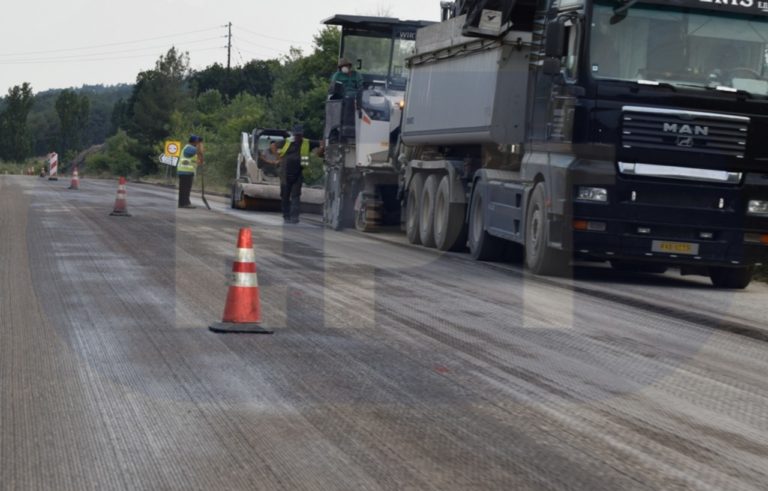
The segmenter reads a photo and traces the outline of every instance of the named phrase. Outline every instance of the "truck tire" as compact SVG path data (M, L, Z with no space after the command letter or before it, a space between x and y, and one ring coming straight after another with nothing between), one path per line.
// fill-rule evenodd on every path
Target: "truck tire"
M484 221L485 213L482 193L477 189L472 194L470 210L468 233L468 243L471 255L475 260L482 261L495 261L499 260L503 257L506 243L501 239L491 235L486 231Z
M424 176L420 173L416 173L413 177L408 188L408 192L406 206L406 235L410 244L420 244L419 221L420 210L419 206L424 183Z
M569 262L568 257L564 252L549 247L549 227L545 197L544 185L541 183L536 185L531 195L526 214L525 243L525 262L530 271L538 275L563 276L569 271Z
M444 175L439 183L435 200L434 223L434 236L436 247L442 251L449 251L461 249L466 245L466 229L464 221L464 207L459 208L450 206L450 190L451 184L449 175Z
M248 209L248 199L242 190L236 184L233 189L232 206L233 209L237 209L244 210Z
M753 273L753 267L750 266L746 267L710 267L710 279L714 286L718 288L729 289L743 289L747 287L751 281Z
M435 247L434 225L435 213L435 200L440 176L436 174L430 174L425 181L423 190L421 195L419 221L419 233L421 244L426 247Z

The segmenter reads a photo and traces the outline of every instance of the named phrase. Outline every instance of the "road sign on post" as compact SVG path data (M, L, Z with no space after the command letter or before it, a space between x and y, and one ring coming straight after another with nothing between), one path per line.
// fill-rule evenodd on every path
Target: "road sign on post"
M176 167L181 153L181 141L166 141L164 147L164 154L160 155L159 159L160 163L173 167Z
M168 157L179 157L181 152L181 141L165 141L165 150L164 154Z

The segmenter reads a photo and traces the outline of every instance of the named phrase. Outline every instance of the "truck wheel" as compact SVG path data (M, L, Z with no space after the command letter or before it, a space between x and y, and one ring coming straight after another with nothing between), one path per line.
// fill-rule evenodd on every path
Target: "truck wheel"
M714 286L718 288L729 289L743 289L747 287L751 281L753 272L753 267L710 267L710 278Z
M243 191L239 189L235 190L234 200L235 200L234 204L234 208L244 210L248 209L249 205L249 198L245 195Z
M450 188L451 184L449 175L444 175L440 181L435 199L434 224L434 237L437 248L442 251L456 250L464 247L466 243L466 228L464 222L464 207L461 207L461 212L457 211L458 207L451 208L450 203Z
M342 182L342 174L338 168L330 168L326 177L325 194L325 199L323 209L324 220L325 224L333 230L338 231L342 229L344 225L342 216L344 203L343 204Z
M525 263L534 274L541 275L564 275L568 270L569 263L567 255L562 251L556 250L549 247L549 226L545 201L544 184L538 184L534 189L531 196L526 215L525 248Z
M421 244L426 247L435 247L434 227L435 209L435 198L436 198L439 176L435 174L430 174L425 181L423 190L421 195L419 221L419 232Z
M468 237L468 243L471 255L475 260L486 261L495 261L501 259L504 253L505 243L502 239L490 235L485 229L484 219L485 213L482 193L477 189L472 194L470 210Z
M409 185L406 206L406 233L408 240L411 244L420 244L419 220L420 210L419 206L424 183L424 176L417 172L413 177Z

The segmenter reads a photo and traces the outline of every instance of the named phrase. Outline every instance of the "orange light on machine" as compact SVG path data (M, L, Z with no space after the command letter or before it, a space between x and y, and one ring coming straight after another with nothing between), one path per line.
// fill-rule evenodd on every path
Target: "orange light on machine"
M748 243L758 243L762 245L768 245L768 234L752 233L746 233L744 236L744 241Z
M582 231L601 232L605 232L607 229L607 225L605 222L601 222L582 220L573 220L573 226L574 230Z
M588 221L584 220L574 220L573 222L573 226L574 230L580 230L584 231L588 230L588 225L589 227Z

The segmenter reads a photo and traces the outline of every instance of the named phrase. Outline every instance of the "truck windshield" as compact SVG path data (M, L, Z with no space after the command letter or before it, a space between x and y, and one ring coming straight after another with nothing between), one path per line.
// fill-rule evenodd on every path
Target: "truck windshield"
M635 81L640 79L677 85L709 87L728 87L760 96L768 96L768 17L751 15L735 15L725 12L668 7L659 5L637 4L628 9L624 18L614 17L614 2L602 4L595 4L590 33L590 62L592 74L595 78L629 80Z
M344 56L353 62L354 68L363 75L368 83L387 83L394 88L404 88L407 80L407 72L405 66L405 58L412 53L416 41L410 40L393 39L389 37L379 37L355 35L347 35L344 39Z

